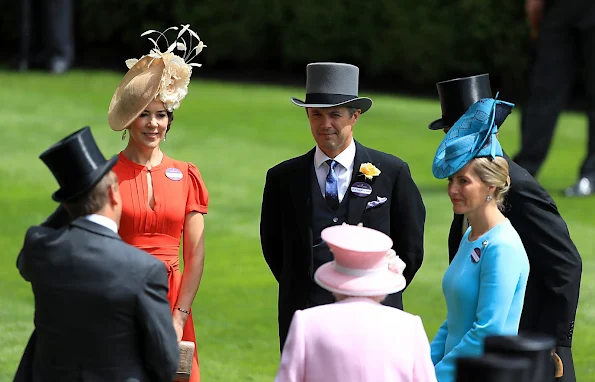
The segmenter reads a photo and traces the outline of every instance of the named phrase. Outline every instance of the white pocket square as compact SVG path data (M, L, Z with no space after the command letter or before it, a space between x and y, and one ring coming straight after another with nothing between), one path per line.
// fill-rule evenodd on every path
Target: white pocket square
M388 198L384 197L377 196L377 200L375 201L371 201L367 203L366 209L370 209L378 206L381 205L387 201L387 199Z

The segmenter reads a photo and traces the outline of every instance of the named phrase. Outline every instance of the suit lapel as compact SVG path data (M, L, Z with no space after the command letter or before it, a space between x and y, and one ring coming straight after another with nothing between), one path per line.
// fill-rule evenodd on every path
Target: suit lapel
M463 226L464 219L464 215L460 214L454 214L453 221L452 221L448 239L449 251L449 258L451 263L455 255L458 250L463 234L462 230Z
M296 163L294 170L288 173L287 185L289 185L291 198L288 202L288 208L295 208L296 227L308 227L306 235L309 231L310 243L312 242L311 233L312 206L311 205L312 173L314 170L314 149L301 157Z
M370 196L373 192L366 197L357 197L351 190L351 186L357 182L365 182L365 178L359 175L359 170L362 163L367 162L372 162L370 157L365 147L360 144L356 140L356 152L354 160L353 172L350 184L347 190L345 197L349 197L348 211L346 223L352 225L356 225L361 222L361 219Z

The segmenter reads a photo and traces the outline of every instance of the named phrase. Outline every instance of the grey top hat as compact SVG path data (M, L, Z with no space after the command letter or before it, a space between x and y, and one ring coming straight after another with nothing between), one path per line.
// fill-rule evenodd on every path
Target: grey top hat
M322 108L339 106L350 107L361 109L362 113L366 112L372 105L372 99L365 97L358 97L359 67L349 64L325 62L319 63L311 63L307 65L306 97L304 102L292 96L291 101L298 106L305 107Z

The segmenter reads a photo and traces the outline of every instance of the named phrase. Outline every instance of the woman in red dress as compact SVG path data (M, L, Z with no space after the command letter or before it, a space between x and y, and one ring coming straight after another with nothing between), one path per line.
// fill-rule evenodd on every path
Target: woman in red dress
M191 163L175 160L165 155L159 144L165 140L173 119L173 112L187 93L192 67L188 62L192 59L188 56L183 58L172 53L174 47L197 54L203 46L197 35L186 26L182 26L177 39L186 32L199 41L197 47L191 48L185 45L187 40L167 42L168 51L161 53L157 44L164 35L157 31L161 36L154 41L155 47L150 54L138 60L127 60L129 70L112 98L108 115L110 127L116 131L124 131L122 139L129 135L128 144L119 155L119 160L113 170L118 176L123 205L119 234L124 241L141 249L163 261L168 270L169 282L168 298L171 304L173 323L178 339L196 343L191 307L200 284L204 265L204 220L203 215L207 213L208 193L197 167ZM201 380L196 346L194 356L190 381L196 382ZM184 273L180 271L179 251L181 238L183 238L183 249Z

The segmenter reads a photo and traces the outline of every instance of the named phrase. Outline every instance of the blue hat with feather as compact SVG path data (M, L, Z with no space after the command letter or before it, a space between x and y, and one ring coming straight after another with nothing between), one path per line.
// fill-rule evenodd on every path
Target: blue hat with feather
M498 105L505 105L513 108L514 104L499 100L495 98L484 98L473 104L455 123L445 136L438 148L432 166L432 172L436 178L443 179L453 175L475 158L484 157L489 157L493 159L498 156L503 156L502 148L496 136L498 129L496 122L496 110Z

